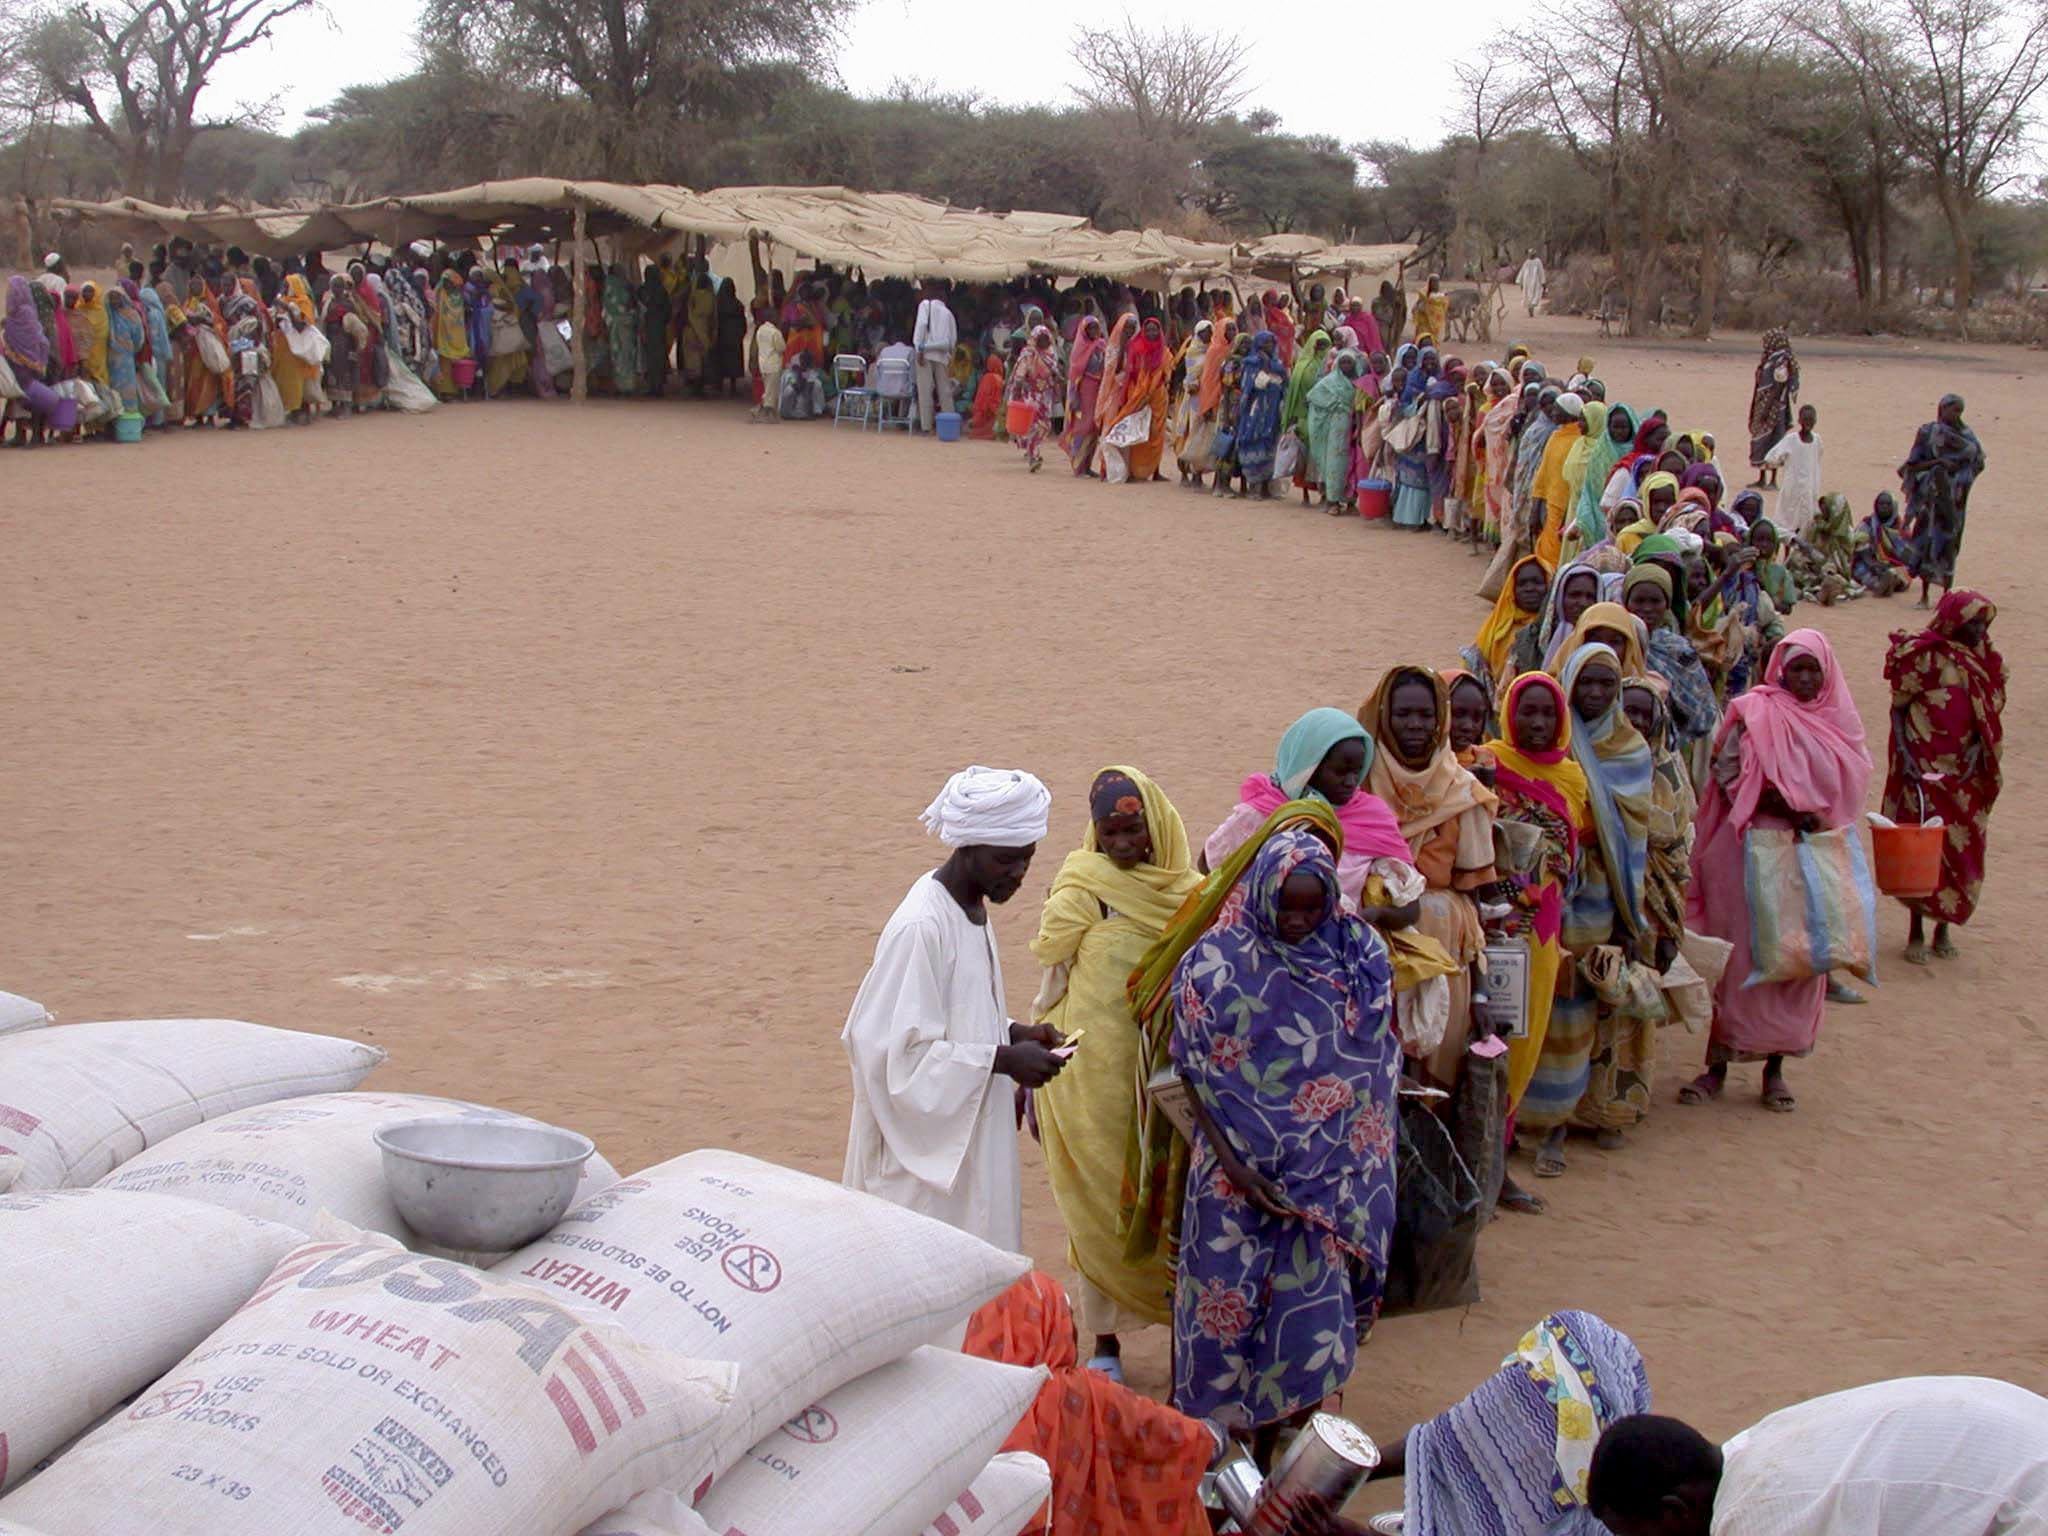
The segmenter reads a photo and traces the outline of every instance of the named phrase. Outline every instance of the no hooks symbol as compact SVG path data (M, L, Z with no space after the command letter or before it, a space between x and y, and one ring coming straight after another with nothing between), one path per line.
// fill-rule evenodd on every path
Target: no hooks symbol
M780 1263L768 1250L753 1244L740 1244L729 1249L722 1255L721 1266L726 1275L737 1285L750 1292L763 1293L774 1290L782 1278Z
M838 1427L835 1416L820 1406L814 1405L799 1413L783 1426L785 1433L795 1440L810 1444L824 1444L836 1438Z
M172 1387L137 1405L128 1416L132 1420L147 1420L176 1412L193 1404L204 1394L206 1388L203 1382L189 1381Z

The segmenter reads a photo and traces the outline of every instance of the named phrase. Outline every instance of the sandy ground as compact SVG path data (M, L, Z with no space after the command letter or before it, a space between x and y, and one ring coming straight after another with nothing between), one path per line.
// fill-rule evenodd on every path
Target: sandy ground
M1480 620L1479 561L1440 542L1307 512L1025 474L1014 449L745 422L724 404L515 402L277 432L0 454L0 513L10 577L0 636L4 984L73 1018L215 1013L373 1039L393 1054L373 1083L493 1101L586 1130L623 1169L719 1144L837 1176L849 1097L838 1031L881 921L935 853L914 818L948 772L970 761L1029 765L1056 788L1055 828L1030 885L998 922L1015 1012L1036 985L1025 945L1058 857L1081 836L1087 780L1108 761L1147 767L1203 836L1300 709L1360 702L1392 659L1447 662ZM1996 634L2017 672L1990 884L1960 959L1930 972L1895 963L1904 914L1885 910L1888 966L1870 1007L1834 1010L1815 1058L1792 1069L1800 1113L1766 1115L1744 1068L1722 1104L1681 1110L1671 1097L1701 1042L1668 1034L1655 1115L1621 1154L1578 1145L1546 1218L1506 1217L1484 1239L1485 1300L1468 1312L1388 1321L1364 1351L1348 1407L1384 1435L1462 1395L1545 1310L1584 1306L1631 1332L1646 1353L1659 1405L1721 1434L1798 1397L1899 1373L1983 1371L2048 1389L2047 1236L2028 1152L2048 1104L2048 960L2024 935L2045 787L2034 775L2044 559L2026 489L2048 470L2037 353L1932 345L1807 343L1804 397L1820 407L1830 483L1865 508L1944 389L1963 391L1989 454L1962 567L2004 607ZM1718 431L1724 462L1739 467L1754 342L1601 344L1582 320L1524 328L1548 357L1595 353L1612 395ZM1914 617L1900 598L1825 614L1883 754L1882 639ZM1033 1150L1025 1153L1029 1248L1063 1274L1064 1239ZM1161 1388L1165 1347L1157 1330L1131 1346L1136 1384Z

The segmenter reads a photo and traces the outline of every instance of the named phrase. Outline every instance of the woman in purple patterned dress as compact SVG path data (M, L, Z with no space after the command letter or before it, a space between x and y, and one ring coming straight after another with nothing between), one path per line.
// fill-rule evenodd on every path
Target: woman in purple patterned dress
M1271 833L1175 973L1172 1059L1194 1092L1198 1133L1187 1178L1175 1300L1174 1405L1186 1415L1211 1418L1239 1432L1264 1431L1255 1450L1268 1450L1278 1428L1315 1410L1346 1382L1361 1326L1376 1316L1395 1216L1394 1155L1401 1046L1392 1022L1392 973L1386 946L1373 928L1341 907L1333 854L1324 839L1298 826Z

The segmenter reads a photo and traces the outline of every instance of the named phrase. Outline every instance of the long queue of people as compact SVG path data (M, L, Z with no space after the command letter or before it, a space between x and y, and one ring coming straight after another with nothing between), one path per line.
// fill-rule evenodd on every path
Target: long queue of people
M1706 1068L1679 1091L1684 1104L1719 1098L1735 1062L1763 1062L1762 1105L1793 1110L1783 1063L1815 1049L1830 983L1824 970L1756 985L1744 846L1755 832L1838 833L1862 817L1872 763L1841 666L1819 630L1791 630L1719 712L1698 786L1672 732L1671 689L1651 663L1643 605L1591 600L1556 623L1548 661L1493 687L1485 671L1411 663L1389 667L1357 711L1317 707L1293 722L1219 827L1197 843L1163 788L1135 766L1104 767L1087 786L1080 840L1059 866L1030 949L1042 972L1029 1023L1008 1020L991 910L1015 897L1052 822L1052 794L1028 772L975 768L954 775L923 816L950 856L913 886L885 927L843 1033L854 1082L845 1182L1015 1248L1022 1244L1019 1122L1038 1138L1075 1273L1073 1302L1042 1273L984 1309L968 1332L969 1350L1060 1373L1015 1443L1054 1465L1053 1530L1187 1531L1200 1467L1232 1436L1269 1466L1286 1434L1341 1400L1360 1345L1386 1309L1417 1307L1453 1216L1443 1194L1462 1172L1487 1206L1540 1214L1544 1203L1507 1171L1518 1146L1540 1178L1561 1175L1573 1131L1612 1151L1650 1111L1664 1027L1695 1022L1706 1032ZM1715 1485L1735 1463L1676 1421L1647 1422L1648 1377L1632 1342L1597 1316L1563 1311L1543 1320L1478 1391L1405 1437L1384 1470L1407 1478L1407 1530L1536 1532L1595 1513L1615 1528L1651 1529L1679 1468L1723 1529ZM1912 905L1916 958L1924 915L1938 920L1937 956L1976 903L2000 754L2004 681L1988 600L1958 589L1922 631L1895 633L1886 660L1894 731L1884 804L1907 817L1924 781L1953 795L1938 889ZM1868 1411L2018 1413L2033 1456L2043 1453L2043 1407L1977 1384L1903 1384L1817 1413L1846 1432ZM1170 1404L1145 1402L1123 1386L1123 1339L1151 1325L1172 1328ZM1653 551L1632 570L1661 572L1628 589L1685 592L1684 577ZM1819 1493L1851 1472L1822 1457L1807 1468ZM1893 1444L1878 1459L1902 1476L1913 1458ZM1710 980L1684 957L1719 950Z
M1383 1303L1415 1304L1417 1178L1443 1173L1418 1159L1431 1134L1456 1150L1488 1210L1542 1213L1544 1201L1511 1170L1561 1177L1576 1134L1613 1153L1648 1114L1674 1022L1703 1034L1703 1059L1676 1094L1688 1106L1722 1098L1739 1063L1760 1064L1759 1103L1778 1114L1797 1108L1785 1067L1816 1050L1827 1001L1861 1002L1824 961L1765 974L1751 861L1768 841L1855 841L1874 765L1849 683L1825 633L1788 619L1796 603L1835 596L1828 574L1781 561L1759 498L1724 506L1711 437L1617 405L1626 434L1585 429L1601 389L1579 369L1556 389L1519 349L1498 373L1516 400L1492 474L1465 505L1417 501L1405 526L1460 532L1489 503L1499 536L1494 607L1456 663L1391 666L1357 708L1311 708L1288 728L1219 826L1197 841L1161 786L1133 765L1105 767L1088 786L1079 844L1062 862L1030 948L1043 973L1029 1023L1008 1022L989 909L1014 897L1050 824L1050 793L1028 773L973 769L955 777L925 814L952 856L913 888L886 928L844 1031L855 1091L845 1179L1016 1248L1022 1202L1009 1096L986 1091L991 1075L1016 1085L1066 1228L1089 1371L1120 1382L1123 1335L1148 1325L1172 1327L1173 1410L1245 1434L1262 1447L1340 1391ZM1894 821L1945 823L1936 889L1910 900L1909 962L1949 958L1979 895L2000 770L2005 678L1986 597L1955 588L1923 629L1895 631L1885 658L1892 730L1882 804ZM1972 435L1967 458L1908 461L1908 502L1955 505L1984 460ZM1614 501L1598 520L1573 514L1588 484ZM1945 402L1936 426L1963 442L1960 402Z

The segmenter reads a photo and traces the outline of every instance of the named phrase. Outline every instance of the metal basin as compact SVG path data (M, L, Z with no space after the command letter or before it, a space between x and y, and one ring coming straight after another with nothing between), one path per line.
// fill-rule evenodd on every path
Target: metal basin
M385 1181L399 1212L420 1237L445 1248L496 1253L518 1248L551 1228L566 1210L579 1185L583 1163L595 1152L593 1143L579 1133L534 1122L496 1121L445 1115L387 1125L372 1134L381 1151Z

